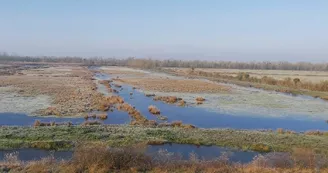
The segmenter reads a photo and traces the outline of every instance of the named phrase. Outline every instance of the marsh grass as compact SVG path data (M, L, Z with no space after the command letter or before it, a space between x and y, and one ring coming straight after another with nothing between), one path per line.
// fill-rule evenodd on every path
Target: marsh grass
M154 105L150 105L148 108L148 111L153 114L155 115L159 115L160 114L160 110L155 106Z
M53 121L51 122L41 122L40 120L36 120L33 125L33 127L37 127L48 126L56 127L54 126L66 126L70 127L72 124L71 122L57 123Z
M162 123L158 124L154 121L143 120L145 121L135 121L137 126L121 125L82 126L73 126L69 127L65 126L43 127L34 128L32 127L0 127L0 149L27 147L34 142L50 143L54 141L65 141L73 143L78 141L95 142L102 140L107 141L109 145L114 146L134 145L134 144L151 140L160 140L175 143L186 144L211 145L236 148L244 150L254 150L252 149L267 151L266 147L269 146L270 151L285 152L290 152L292 148L307 148L312 149L316 152L321 153L328 153L328 138L324 135L319 136L307 135L301 133L293 134L277 134L276 132L243 130L221 129L209 129L195 128L189 129L181 128L181 122L177 122L175 126L180 126L175 128L169 123ZM59 150L62 145L55 145ZM255 146L258 144L266 144L262 146ZM265 148L263 149L257 149L255 148Z
M162 101L169 104L173 104L177 102L179 99L175 96L156 96L152 99L155 101Z
M102 113L104 114L97 115L97 118L101 120L106 120L108 117L107 113Z

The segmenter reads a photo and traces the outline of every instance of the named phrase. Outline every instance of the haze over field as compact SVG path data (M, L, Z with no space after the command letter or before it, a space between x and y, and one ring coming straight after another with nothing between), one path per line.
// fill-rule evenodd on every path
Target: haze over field
M87 1L68 1L62 0L52 1L32 0L28 1L18 0L16 1L0 1L0 24L1 22L0 35L0 52L16 53L20 55L86 56L125 57L129 56L158 58L222 60L243 61L263 61L267 60L274 61L286 60L291 61L298 61L327 62L328 52L328 36L326 32L328 28L328 1L322 0L311 1L301 0L294 0L286 1L282 0L268 1L253 0L247 1L240 0L224 1L207 0L203 2L182 0L154 1L149 0L137 1L113 1L109 0Z

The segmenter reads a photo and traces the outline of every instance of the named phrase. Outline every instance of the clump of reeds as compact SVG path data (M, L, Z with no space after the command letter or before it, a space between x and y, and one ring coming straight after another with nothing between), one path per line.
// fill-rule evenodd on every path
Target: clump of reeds
M106 113L102 113L104 114L97 115L97 118L101 120L105 120L109 117L108 116Z
M196 100L196 101L200 101L201 102L205 101L205 98L201 97L197 97Z
M324 134L324 133L317 130L318 131L307 131L303 134L307 135L311 135L320 136Z
M152 99L155 101L161 101L172 104L177 102L178 100L179 99L175 96L157 96Z
M173 121L171 124L172 127L181 127L183 123L181 122L183 121Z
M61 114L57 109L56 107L49 107L45 110L44 114L47 115L53 115L60 116Z
M187 101L181 100L179 101L178 102L178 106L182 106L181 107L185 106L186 102Z
M103 102L99 104L98 110L101 111L108 111L110 107L110 104L106 102Z
M296 134L296 132L291 130L285 130L281 128L278 128L277 131L278 134Z
M186 129L195 129L196 127L194 125L190 124L183 124L179 126Z
M124 99L122 97L118 96L108 96L110 97L106 97L105 100L110 104L123 104L124 103Z
M149 112L155 115L156 115L160 114L160 110L155 106L154 105L150 105L148 108Z

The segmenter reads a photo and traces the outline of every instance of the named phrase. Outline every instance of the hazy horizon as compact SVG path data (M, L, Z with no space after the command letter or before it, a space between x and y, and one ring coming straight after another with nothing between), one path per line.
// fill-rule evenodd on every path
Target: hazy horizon
M130 56L140 58L225 61L287 61L296 62L300 61L321 62L328 62L328 15L328 1L320 0L315 1L299 0L276 0L266 1L256 0L244 1L240 0L224 1L207 0L207 1L186 0L178 1L152 1L148 0L134 1L123 0L119 1L104 0L88 1L62 0L52 1L32 0L28 1L18 0L8 1L0 1L0 21L2 25L0 29L0 52L15 53L19 55L38 56L77 56L88 57L95 56L125 58Z

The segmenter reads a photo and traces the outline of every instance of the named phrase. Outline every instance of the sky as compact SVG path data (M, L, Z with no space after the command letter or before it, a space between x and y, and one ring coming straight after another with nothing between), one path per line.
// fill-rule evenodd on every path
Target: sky
M299 61L328 62L328 0L322 0L201 0L86 0L0 0L0 52L14 53L19 55L42 56L79 56L88 57L93 56L114 57L119 58L132 57L163 59L220 60L241 61Z

